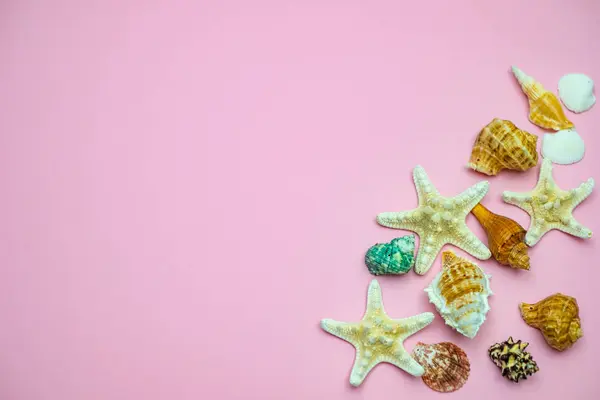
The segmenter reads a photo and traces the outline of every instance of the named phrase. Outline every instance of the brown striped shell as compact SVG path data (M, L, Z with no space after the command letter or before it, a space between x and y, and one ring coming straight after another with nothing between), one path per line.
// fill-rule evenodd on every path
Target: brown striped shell
M446 393L455 391L461 388L467 382L470 372L470 363L466 354L461 348L454 344L449 342L445 342L434 344L426 344L419 341L413 350L412 357L423 367L425 371L422 377L423 382L432 389L439 392Z
M517 128L511 121L496 118L481 130L475 141L468 166L473 169L487 175L496 175L501 169L507 169L521 171L525 171L536 165L538 161L537 144L538 137L532 134Z
M530 270L530 260L528 254L528 248L524 240L526 233L525 229L512 219L499 215L493 213L480 204L477 204L471 211L475 216L486 232L488 237L488 246L493 256L500 264L509 266L516 269Z
M581 326L581 321L579 317L579 308L575 298L558 293L556 293L534 304L521 303L519 306L522 317L527 324L541 331L546 341L550 346L559 351L563 351L571 347L583 334Z

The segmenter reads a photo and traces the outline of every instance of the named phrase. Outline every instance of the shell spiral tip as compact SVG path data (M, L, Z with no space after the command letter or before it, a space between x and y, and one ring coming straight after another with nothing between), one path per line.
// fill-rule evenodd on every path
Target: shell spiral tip
M509 255L508 262L511 267L517 269L530 270L530 259L527 253L528 249L525 243L521 242L515 245L511 251Z

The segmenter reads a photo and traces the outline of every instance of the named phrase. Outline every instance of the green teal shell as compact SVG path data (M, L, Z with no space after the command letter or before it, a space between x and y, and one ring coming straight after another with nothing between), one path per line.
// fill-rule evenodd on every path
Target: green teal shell
M390 243L380 244L376 244L369 249L365 256L365 263L371 274L376 275L392 274L394 275L407 273L413 267L415 260L414 256L415 244L415 235L408 235L394 239Z

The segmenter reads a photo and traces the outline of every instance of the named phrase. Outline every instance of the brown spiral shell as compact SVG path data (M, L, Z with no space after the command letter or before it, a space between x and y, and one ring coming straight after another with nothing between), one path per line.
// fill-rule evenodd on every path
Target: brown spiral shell
M499 215L495 214L487 209L481 204L477 204L471 211L475 216L486 232L488 237L488 246L493 256L500 264L509 266L516 269L530 270L530 259L528 255L528 248L524 240L526 233L525 229L512 219Z

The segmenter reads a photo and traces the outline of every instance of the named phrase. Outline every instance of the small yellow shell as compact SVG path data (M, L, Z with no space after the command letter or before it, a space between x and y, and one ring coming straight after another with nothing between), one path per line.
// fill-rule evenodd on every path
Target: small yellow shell
M523 91L529 99L530 112L529 119L532 123L543 128L558 131L571 128L575 125L566 117L558 97L553 93L548 91L538 82L530 76L527 75L518 68L513 66L512 71Z
M578 304L575 298L558 293L556 293L534 304L521 303L519 306L522 317L527 324L540 330L548 344L555 349L561 351L565 350L572 346L583 334L580 321Z
M475 141L468 166L477 171L489 175L496 175L501 169L507 169L521 171L525 171L536 165L538 161L537 144L538 137L532 134L517 128L511 121L496 118L482 129Z

